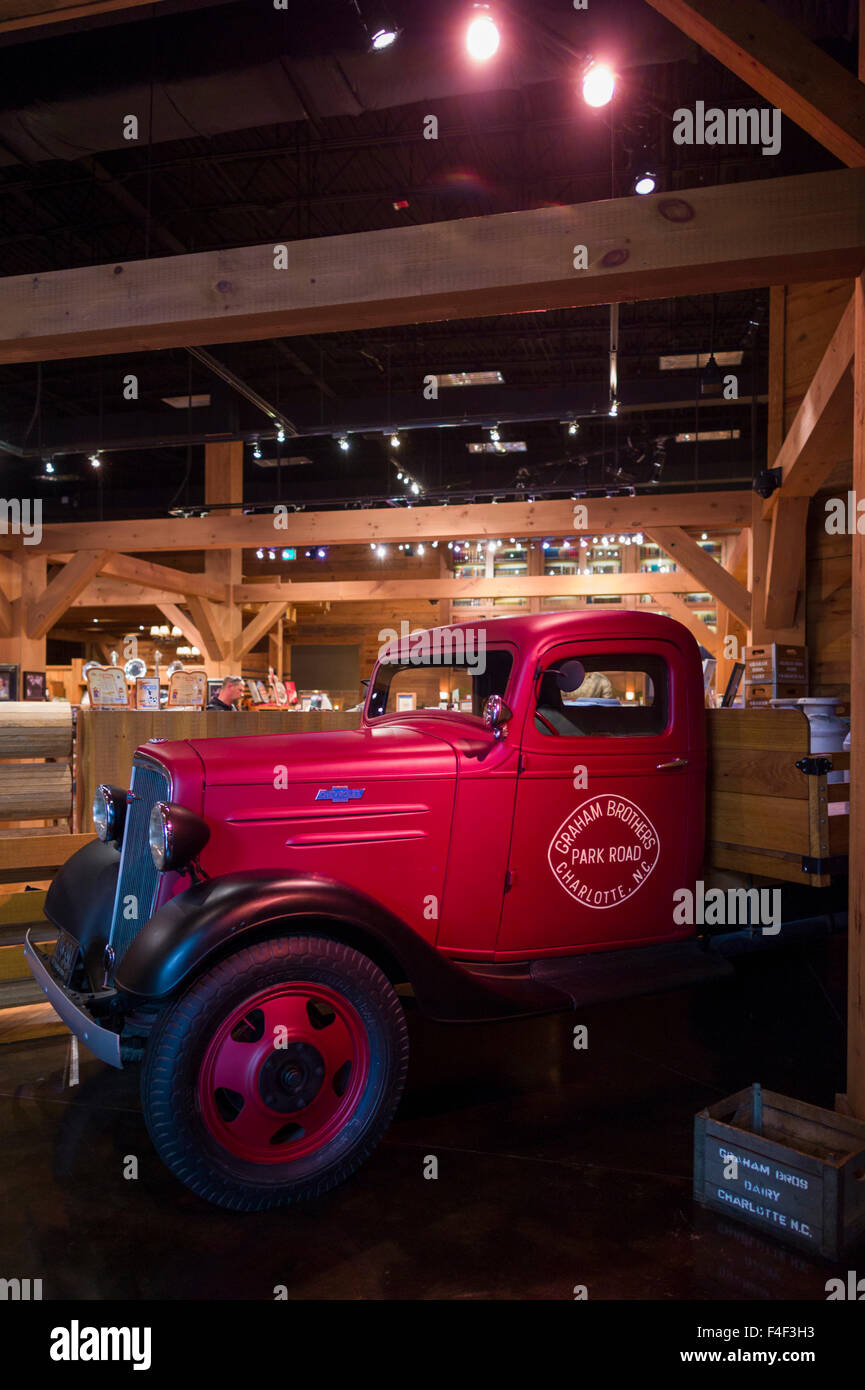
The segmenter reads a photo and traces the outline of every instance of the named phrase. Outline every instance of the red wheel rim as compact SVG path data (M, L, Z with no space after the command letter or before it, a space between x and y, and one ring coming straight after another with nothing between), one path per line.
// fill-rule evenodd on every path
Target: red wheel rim
M321 1149L342 1130L357 1108L369 1074L369 1039L357 1011L342 995L322 984L300 981L271 987L249 998L222 1023L207 1047L199 1074L198 1091L202 1116L211 1135L235 1157L261 1164L278 1164L298 1160Z

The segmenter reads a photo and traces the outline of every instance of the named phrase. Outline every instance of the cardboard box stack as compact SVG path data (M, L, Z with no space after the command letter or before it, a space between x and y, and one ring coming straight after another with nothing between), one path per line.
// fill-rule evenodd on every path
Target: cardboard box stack
M808 667L806 647L773 643L760 646L745 647L745 704L749 707L770 707L771 700L776 698L797 699L808 695Z

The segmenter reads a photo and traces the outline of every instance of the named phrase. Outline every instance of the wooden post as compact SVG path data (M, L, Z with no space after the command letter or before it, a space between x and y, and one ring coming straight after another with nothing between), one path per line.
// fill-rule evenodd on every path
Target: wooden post
M207 504L237 503L236 507L220 512L221 516L240 516L243 487L243 441L213 442L205 446L205 496ZM223 609L211 608L210 614L220 630L222 656L217 660L207 658L207 670L215 677L241 673L235 669L234 643L240 636L242 625L242 611L229 592L229 597ZM242 582L242 550L234 549L205 553L205 570L210 579L233 586ZM199 626L205 614L198 612ZM208 600L200 598L199 603L208 604Z
M29 606L39 598L47 586L47 562L44 553L34 555L22 548L20 563L11 562L3 578L4 588L8 585L7 597L11 602L11 634L0 638L0 663L19 665L19 693L23 670L44 671L46 666L46 639L44 634L34 638L27 634L27 615Z
M851 644L851 684L850 835L849 884L847 1099L851 1114L865 1119L865 855L861 848L865 839L865 537L857 530L854 516L852 543ZM858 499L865 498L865 278L860 274L855 285L854 415L853 492Z

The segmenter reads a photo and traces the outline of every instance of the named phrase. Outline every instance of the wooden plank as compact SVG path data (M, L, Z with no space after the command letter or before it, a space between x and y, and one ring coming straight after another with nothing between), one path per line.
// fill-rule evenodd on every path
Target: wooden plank
M761 499L757 493L752 493L753 520L749 535L748 566L748 587L752 596L750 621L747 625L747 642L752 645L776 642L792 645L806 645L805 618L805 604L798 606L796 624L782 629L774 629L767 627L764 616L765 612L771 531L771 523L763 518Z
M778 751L733 747L712 747L709 753L709 778L718 791L737 792L744 795L751 794L755 787L759 787L761 794L767 796L779 796L807 801L809 778L795 767L795 759L788 750Z
M865 537L857 531L852 540L851 672L850 679L851 723L849 842L860 847L850 860L849 892L847 1096L852 1114L865 1119L865 856L861 848L865 842ZM865 278L858 276L854 293L854 416L853 489L860 498L865 497Z
M706 724L709 747L714 750L726 748L784 752L788 754L792 762L808 754L810 745L810 724L804 713L798 709L779 710L769 709L723 709L706 711Z
M680 527L644 525L643 529L676 563L680 568L688 572L698 581L696 587L698 591L704 588L714 596L747 626L750 622L751 606L751 596L747 589ZM689 591L694 589L693 583L688 584Z
M72 770L68 763L22 763L18 764L0 764L0 820L22 820L38 818L66 818L72 814Z
M214 512L202 518L165 518L95 523L68 523L44 527L40 553L49 555L93 547L94 539L112 551L204 551L282 546L301 548L347 544L393 544L431 540L502 539L542 534L557 536L643 530L649 522L701 529L730 529L752 525L750 490L692 493L585 499L587 518L585 526L575 525L573 500L373 508L369 509L237 516ZM0 547L28 556L16 536L0 536Z
M748 529L743 528L734 539L725 566L743 585L743 587L747 587L747 560L749 536Z
M66 1034L70 1031L47 1002L4 1009L0 1010L0 1044L28 1041Z
M786 286L774 284L770 289L768 387L767 452L770 459L775 458L781 446L786 431L784 411L785 405L786 341Z
M808 803L796 798L761 795L746 795L709 788L708 837L711 841L758 850L770 849L790 854L806 855L811 853L809 828Z
M17 31L50 25L142 7L154 8L161 0L0 0L0 33Z
M811 497L823 484L838 462L849 455L852 443L852 410L853 394L850 370L853 356L853 332L854 308L852 296L826 349L815 374L772 466L782 470L781 488L764 501L763 516L769 517L781 495L788 497Z
M273 244L11 277L0 281L0 363L34 361L328 332L351 331L402 324L725 291L859 273L865 260L865 170L856 168L615 199L298 241L286 248L285 269L277 268ZM586 269L574 267L574 247L586 247Z
M767 879L791 882L813 887L825 887L831 883L830 876L807 875L802 872L800 855L785 857L782 853L766 851L762 853L737 846L730 846L709 842L707 846L707 860L713 868L763 877Z
M284 606L282 602L273 602L265 605L262 609L243 630L239 638L235 638L232 651L233 660L239 662L256 644L280 619L284 611Z
M811 41L785 17L757 0L694 0L648 0L650 4L847 165L865 165L865 94L855 76Z
M30 638L41 638L53 627L101 568L107 556L107 551L103 549L81 549L73 557L50 582L38 599L28 605L27 614L27 631Z
M810 498L806 497L780 495L772 515L767 575L764 600L764 622L768 629L781 629L794 626L805 567L806 531Z

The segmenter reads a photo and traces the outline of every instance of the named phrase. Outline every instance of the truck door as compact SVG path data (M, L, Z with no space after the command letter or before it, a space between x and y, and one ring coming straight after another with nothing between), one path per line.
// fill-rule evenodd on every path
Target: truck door
M693 934L693 928L673 924L674 891L694 885L703 827L703 770L690 764L687 707L688 691L682 655L673 644L655 640L597 640L554 645L541 658L524 726L509 858L509 887L504 897L496 956L504 959L671 940Z

